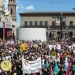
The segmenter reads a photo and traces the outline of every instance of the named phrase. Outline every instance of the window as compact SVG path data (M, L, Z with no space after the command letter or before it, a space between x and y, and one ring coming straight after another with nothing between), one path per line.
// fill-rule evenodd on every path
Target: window
M15 27L13 24L12 27Z
M63 26L65 26L65 21L63 21Z
M30 24L31 27L32 25L32 21L31 20L29 24Z
M43 24L41 20L40 22L40 26L44 25Z
M11 9L11 16L12 14L12 7Z
M60 17L56 17L56 22L55 20L56 24L60 24Z
M52 22L52 26L55 26L55 22L53 20Z
M35 21L35 26L37 26L37 21Z
M25 21L25 26L27 26L27 21Z
M48 26L48 22L46 20L45 22L45 26Z
M57 17L57 20L60 20L60 17Z
M70 21L70 25L73 25L73 21Z

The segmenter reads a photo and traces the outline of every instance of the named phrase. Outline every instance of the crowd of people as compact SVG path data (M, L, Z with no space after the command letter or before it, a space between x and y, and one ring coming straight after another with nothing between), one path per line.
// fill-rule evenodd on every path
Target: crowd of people
M0 68L0 75L75 75L75 45L73 45L74 43L70 41L71 42L67 42L69 41L64 39L60 41L59 42L55 40L47 41L43 41L43 42L39 40L27 41L21 40L23 41L15 40L16 41L12 40L0 40L0 63L5 60L9 60L12 64L12 68L8 71L6 71L2 70L1 65ZM27 74L23 73L22 66L22 56L24 56L24 59L31 61L33 61L40 57L41 57L41 63L42 67L38 73ZM58 46L58 43L61 47L59 50L58 48L57 44ZM51 48L49 48L49 45L55 45ZM21 45L25 45L25 48L22 48Z

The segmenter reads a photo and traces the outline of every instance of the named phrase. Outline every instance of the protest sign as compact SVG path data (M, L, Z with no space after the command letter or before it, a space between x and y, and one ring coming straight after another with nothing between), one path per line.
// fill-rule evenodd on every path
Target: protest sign
M5 60L1 62L1 69L4 71L10 71L12 67L12 63L8 60Z
M21 53L22 52L27 50L27 46L26 43L21 43L20 48Z
M39 72L39 69L41 69L41 58L39 57L38 59L34 61L30 61L23 59L22 60L22 65L23 73L28 73L29 74Z

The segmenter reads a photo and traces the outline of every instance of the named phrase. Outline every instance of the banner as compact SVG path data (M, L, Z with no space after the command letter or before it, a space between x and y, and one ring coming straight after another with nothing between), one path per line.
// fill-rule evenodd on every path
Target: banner
M4 22L5 24L5 28L12 28L12 24L9 22ZM3 28L3 22L0 22L0 28Z
M22 65L23 73L27 74L25 73L29 74L34 73L40 72L39 71L41 68L41 57L38 58L38 59L34 61L30 61L28 60L22 59Z

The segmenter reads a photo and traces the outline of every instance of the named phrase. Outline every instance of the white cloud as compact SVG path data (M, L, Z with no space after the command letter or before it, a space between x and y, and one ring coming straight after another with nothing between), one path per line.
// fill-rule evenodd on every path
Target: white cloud
M19 8L19 6L16 6L16 12Z
M8 0L5 0L5 9L9 8L8 7Z
M20 5L20 7L23 11L25 9L23 5Z
M25 8L28 10L33 10L35 8L33 7L35 6L31 5Z

